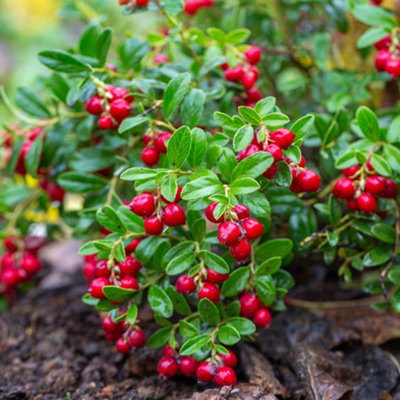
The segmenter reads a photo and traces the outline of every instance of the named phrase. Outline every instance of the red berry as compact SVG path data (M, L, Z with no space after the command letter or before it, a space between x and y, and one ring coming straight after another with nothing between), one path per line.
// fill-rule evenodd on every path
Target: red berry
M179 367L180 371L184 376L191 377L196 376L196 372L199 365L199 363L194 357L190 356L186 356L181 359Z
M245 94L245 101L249 103L255 103L259 101L262 97L261 93L260 92L257 88L253 87L252 86Z
M224 75L224 76L227 81L238 82L241 80L244 74L244 71L242 66L238 65L233 68L229 68L225 70Z
M38 258L35 254L29 253L27 253L23 255L21 262L21 268L25 271L30 275L32 275L36 273L41 269L42 265L41 261Z
M256 81L259 77L259 71L257 67L253 65L251 65L249 69L250 74L251 74L255 77Z
M130 276L125 276L121 281L121 288L128 289L137 290L139 289L139 285L137 281L134 277Z
M95 271L95 264L91 262L87 262L84 266L83 271L84 276L87 283L87 284L91 284L89 283L96 278Z
M385 37L374 43L375 48L379 50L382 49L388 49L390 46L392 42L392 38L390 34L389 34L385 36Z
M237 156L237 160L240 161L246 158L255 153L260 151L260 147L254 144L250 144L248 147L240 151Z
M114 322L110 316L106 316L102 322L102 326L103 330L107 333L122 333L122 323L118 322Z
M136 0L138 8L139 7L147 7L149 2L149 0Z
M320 178L318 174L312 170L302 170L296 179L296 180L298 184L305 192L314 192L319 190L320 186Z
M242 221L242 228L245 230L247 239L251 240L259 237L262 235L264 227L263 226L257 219L253 218L248 218Z
M165 54L159 53L160 54L156 54L154 60L155 64L158 65L165 63L169 63L170 61L168 57Z
M182 187L178 186L177 193L176 193L174 201L172 203L176 203L179 203L182 199L181 195L182 191ZM171 202L167 200L167 199L162 196L161 197L162 201L166 203L167 204L171 204L171 203Z
M86 103L85 108L87 112L93 115L101 115L103 111L102 102L102 98L98 96L92 96L92 97L88 99Z
M112 128L113 126L113 122L110 116L108 115L102 115L99 119L98 123L101 130L107 130Z
M335 184L333 187L332 192L335 197L342 199L348 199L353 197L355 193L356 189L353 182L350 178L340 178Z
M377 203L375 197L373 196L369 193L362 193L357 199L357 205L360 211L362 211L366 213L371 213L375 212L377 207Z
M386 179L379 175L373 175L367 177L365 185L365 190L373 195L378 195L385 191L386 189Z
M25 159L27 155L33 144L33 142L29 140L25 142L24 142L19 156L15 170L18 174L23 175L27 174L26 173Z
M163 355L167 357L176 357L178 353L177 354L177 350L173 348L173 347L168 344L164 347L163 351Z
M257 80L257 78L254 74L250 73L243 75L243 76L241 80L243 86L247 89L248 89L252 88L255 84Z
M89 288L89 292L91 296L99 299L104 299L106 298L103 292L103 287L110 285L109 279L101 277L93 280L90 284Z
M187 275L181 275L177 280L175 286L177 292L186 295L192 293L196 290L196 283L194 282L194 278Z
M360 167L358 165L354 165L354 166L349 167L341 170L342 174L350 178L354 177L356 173L360 170Z
M224 218L224 216L223 215L218 218L218 220L216 219L215 218L213 213L215 208L218 204L216 201L211 203L207 206L205 213L207 219L211 222L215 223L219 223L223 222Z
M272 318L269 312L266 308L262 308L262 309L256 311L253 318L253 321L256 326L260 328L266 328L270 325Z
M367 170L370 172L375 172L375 170L372 164L371 159L368 159L367 164Z
M141 242L140 239L136 238L127 246L126 247L126 251L127 253L131 253L135 252L135 251L137 247L140 243Z
M167 148L165 142L170 139L170 138L172 135L172 133L168 132L164 132L157 136L157 137L154 142L154 145L160 153L167 153Z
M230 247L230 252L233 258L238 261L243 261L247 259L250 256L251 252L251 246L250 242L246 239L241 239L238 243L231 246Z
M166 357L164 356L159 360L157 368L158 373L160 377L164 379L167 378L173 377L178 371L178 364L176 360L174 358L170 357Z
M239 301L240 303L240 315L246 318L252 318L256 311L257 311L261 304L257 296L253 294L246 294L241 297Z
M206 298L208 299L215 303L219 301L220 299L220 289L214 284L209 282L205 282L203 287L198 293L199 300L200 299Z
M347 206L350 211L354 212L358 210L357 201L354 199L348 199L347 202Z
M220 367L219 369L218 367L216 374L214 378L214 382L219 386L232 386L236 385L237 381L236 375L233 369L229 367Z
M204 362L201 362L197 369L196 373L197 377L200 382L211 382L215 374L215 366L211 364L207 361L202 361Z
M249 217L250 216L250 212L249 208L242 204L237 204L232 210L237 216L239 220L242 220Z
M147 145L152 141L152 136L148 134L144 134L142 138L144 144Z
M289 130L285 128L281 128L271 133L270 137L280 148L285 149L289 147L293 142L295 138L295 134Z
M271 180L274 179L279 169L278 165L275 163L273 163L263 174L264 177Z
M391 54L388 50L384 49L382 49L376 54L375 61L375 67L377 71L382 72L386 70L388 62L391 58Z
M130 94L130 92L128 89L120 87L112 87L110 90L111 95L112 93L113 99L114 100L119 99L123 99L130 103L134 101L134 96Z
M16 239L14 235L8 237L3 240L3 244L5 248L6 249L11 253L13 253L18 250L17 244L16 243Z
M46 188L46 192L51 200L54 201L62 202L64 198L65 194L65 190L60 186L52 182L47 182Z
M95 269L95 273L96 277L102 277L107 278L109 277L111 272L108 267L108 262L105 260L100 260L96 265Z
M257 64L261 59L262 53L261 49L257 46L250 46L244 53L247 59L250 64Z
M394 78L396 78L400 76L400 59L398 58L389 58L386 63L386 72Z
M146 343L146 336L143 330L139 329L135 329L129 336L128 341L130 345L131 346L137 348L143 348Z
M154 216L147 217L144 222L144 226L145 230L148 235L159 235L162 233L163 229L163 222L159 219L157 215L152 215Z
M181 206L173 203L169 204L164 208L163 213L163 221L167 226L172 227L180 226L185 224L186 222L186 216L184 211Z
M265 149L265 151L271 154L276 162L283 160L283 154L281 149L278 145L274 144L269 144Z
M398 194L398 187L395 181L391 179L387 178L386 179L386 189L381 195L381 197L386 198L396 199Z
M226 246L229 246L235 244L238 240L240 236L240 229L238 225L236 223L232 222L224 222L219 226L217 236L220 243Z
M130 116L132 112L132 108L130 104L126 99L120 99L122 98L114 100L110 103L110 112L111 116L117 120L119 122Z
M226 354L218 354L221 358L224 365L230 367L234 368L237 364L237 359L236 355L232 351L228 349L229 354L225 355Z
M138 273L142 266L141 262L134 257L130 257L128 256L125 261L122 262L118 264L118 265L120 272L120 276L123 278L127 276L134 276Z
M188 0L185 2L184 11L185 13L189 15L193 15L197 13L197 12L200 8L201 7L198 1L199 0Z
M117 351L123 354L124 354L130 351L131 347L127 341L122 337L119 337L116 343L116 347Z
M160 155L159 151L154 147L147 147L142 150L141 157L143 163L150 167L155 165L159 161Z
M215 284L220 284L227 280L229 278L229 274L225 274L219 273L209 268L207 270L207 281L208 281Z
M134 197L132 201L129 205L130 208L132 212L133 212L137 215L142 217L146 217L151 215L154 213L155 209L154 198L151 194L147 193L143 193Z
M20 282L20 276L18 270L13 268L7 268L9 269L5 269L2 273L2 280L6 286L11 287L16 287Z

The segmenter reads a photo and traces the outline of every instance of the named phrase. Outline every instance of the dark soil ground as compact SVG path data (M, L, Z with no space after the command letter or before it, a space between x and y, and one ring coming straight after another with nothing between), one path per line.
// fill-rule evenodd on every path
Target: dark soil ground
M256 343L238 346L235 350L240 357L239 384L234 390L218 389L212 386L197 385L195 381L179 378L168 381L160 381L155 373L160 351L143 350L124 356L116 352L111 343L106 341L102 332L100 318L94 310L80 301L87 288L78 270L64 266L46 277L39 286L20 298L13 308L0 317L0 400L105 399L136 399L140 400L177 399L210 400L218 399L247 400L301 399L324 400L352 399L359 400L400 400L400 317L390 312L373 311L364 301L342 301L336 309L321 309L310 311L301 308L289 307L288 311L276 315L270 328L258 335ZM319 290L301 287L291 296L313 298L322 288L325 294L330 292L321 286ZM346 292L345 297L354 297L360 294ZM58 263L66 258L57 252Z

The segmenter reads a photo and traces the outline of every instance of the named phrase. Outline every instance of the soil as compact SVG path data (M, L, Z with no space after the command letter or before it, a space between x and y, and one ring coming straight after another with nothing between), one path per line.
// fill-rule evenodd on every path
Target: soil
M238 371L239 385L234 389L218 389L211 385L199 385L193 380L180 378L164 381L158 379L155 370L160 351L140 350L124 356L116 352L112 343L106 341L101 328L101 319L95 311L81 302L81 296L87 291L79 269L80 259L75 259L69 267L55 267L38 286L20 298L12 308L0 317L0 400L107 399L157 400L162 399L214 400L218 399L245 400L303 399L320 400L354 399L359 400L400 400L400 317L391 312L374 310L357 299L351 303L341 300L339 308L308 310L292 307L276 315L269 329L259 333L255 343L237 346L235 350L241 360ZM313 288L299 287L291 296L310 298L318 295ZM52 248L46 257L57 265L66 257L60 257L61 250ZM336 291L343 298L358 298L360 293ZM154 327L148 324L145 329L149 334ZM54 251L59 255L55 263Z

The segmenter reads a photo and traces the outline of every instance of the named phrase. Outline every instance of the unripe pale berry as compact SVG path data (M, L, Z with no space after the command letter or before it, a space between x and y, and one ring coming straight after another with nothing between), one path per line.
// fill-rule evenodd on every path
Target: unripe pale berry
M240 236L240 229L238 225L236 223L232 222L224 222L219 226L217 236L220 243L226 246L230 246L236 243L238 240Z
M181 206L173 203L169 204L164 208L163 213L163 221L167 226L172 227L181 226L185 224L186 222L186 216L184 211Z
M192 293L196 290L196 285L194 281L193 277L189 277L188 275L181 275L177 280L175 286L177 292L186 295Z
M259 237L262 235L264 227L263 226L257 219L253 218L248 218L242 221L242 228L245 230L247 239L251 240Z
M220 289L214 284L209 282L205 282L203 287L198 293L199 300L200 299L206 298L208 299L215 303L219 301L220 299Z
M238 243L231 246L230 247L230 252L233 258L237 261L243 261L247 259L250 256L251 252L251 245L248 239L243 239L238 242Z

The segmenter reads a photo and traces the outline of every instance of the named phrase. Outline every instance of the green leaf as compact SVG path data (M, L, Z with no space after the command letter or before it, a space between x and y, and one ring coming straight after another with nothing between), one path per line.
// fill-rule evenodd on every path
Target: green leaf
M385 263L389 261L392 256L393 250L389 248L387 248L377 246L370 250L368 253L367 252L363 258L363 265L366 267L373 267L384 264Z
M176 16L183 10L184 4L184 0L162 0L161 4L162 4L165 10L168 14L172 16Z
M138 37L133 36L124 41L122 45L119 50L121 59L123 65L126 69L130 69L135 67L139 65L144 56L148 54L150 50L150 45L148 42L144 42L137 38Z
M400 150L396 147L393 145L389 144L385 144L384 149L384 156L390 167L398 173L400 173Z
M342 169L350 167L355 165L359 163L356 157L356 152L353 150L350 151L344 154L336 160L335 164L335 168L338 169Z
M158 348L163 346L167 344L171 336L172 331L171 327L167 327L159 330L155 332L149 337L147 341L147 345L151 348Z
M192 324L184 320L180 320L179 327L179 332L182 337L187 338L191 338L197 335L198 335L198 329Z
M395 312L400 313L400 288L398 288L393 294L391 298L391 303L392 307Z
M204 105L206 96L203 90L195 88L193 88L185 98L182 104L181 116L183 124L188 126L193 129L197 124L203 112Z
M332 195L330 195L329 200L329 220L331 225L336 226L340 219L341 219L342 213L341 205L336 197Z
M388 225L384 223L377 223L373 225L371 229L373 236L380 240L390 244L394 244L395 242L395 229L391 226Z
M219 328L218 333L218 338L221 342L222 343L226 345L233 345L240 341L241 337L239 331L231 325L224 325Z
M229 278L223 283L222 288L222 292L223 296L227 297L231 297L236 295L242 291L245 287L250 277L250 271L248 267L242 267L237 269L231 273Z
M150 168L137 167L133 167L126 170L121 174L120 178L124 180L133 181L150 178L155 177L158 171Z
M138 313L138 310L137 305L133 303L129 307L126 315L126 319L127 323L133 325L136 321Z
M180 349L180 354L184 356L191 355L193 354L197 351L207 343L209 339L209 335L207 334L202 334L189 339L184 343L183 344Z
M187 183L184 187L182 191L182 198L185 200L196 200L202 198L207 197L220 192L223 191L223 184L219 181L217 177L213 176L206 176Z
M357 122L359 126L361 131L367 139L372 140L370 141L375 141L379 140L379 125L378 120L375 114L368 107L362 106L358 108L356 114Z
M396 116L391 122L387 133L387 140L391 143L400 142L400 116Z
M301 135L306 132L310 129L314 122L314 116L309 114L299 119L295 122L293 124L290 129L293 133L297 135Z
M254 136L254 132L253 128L249 125L244 125L237 131L233 139L233 146L235 151L240 151L244 149L251 144L252 141Z
M108 184L108 180L95 175L89 173L85 173L77 172L69 171L71 172L65 172L59 175L57 181L59 185L69 192L74 193L86 193L91 192L98 191L102 189Z
M124 233L128 230L125 225L116 212L112 207L107 205L98 209L96 213L96 217L101 226L103 226L111 231L120 233Z
M31 176L36 177L42 151L43 143L43 137L41 133L35 140L32 146L26 156L25 161L26 170Z
M383 176L387 177L391 176L391 169L387 161L382 157L376 154L373 154L370 159L373 167L377 173Z
M248 39L251 33L250 29L241 28L240 29L236 29L230 32L226 35L226 41L231 44L236 45L240 44Z
M176 130L169 140L167 146L167 152L169 161L177 168L181 167L187 158L190 152L191 144L191 133L188 127L183 126L177 130Z
M276 112L267 115L262 118L262 122L268 126L273 127L278 126L282 126L288 123L290 120L287 116L281 113Z
M199 166L203 161L207 151L207 139L205 134L203 130L199 128L194 128L191 132L191 144L190 151L187 158L187 162L191 168L195 168Z
M233 326L242 336L245 335L250 335L256 331L256 327L254 323L250 320L246 318L240 317L232 317L227 320L225 324Z
M168 84L165 90L164 97L164 101L163 105L164 113L165 118L168 118L179 104L182 102L189 89L191 78L190 73L182 73L174 77Z
M167 241L167 239L162 238L154 236L150 236L145 239L141 240L141 241L136 249L135 253L135 257L139 259L143 264L147 264L151 258L156 252L159 247L163 243Z
M186 252L188 253L181 254L173 258L168 264L166 268L166 271L168 275L177 275L182 273L188 269L193 263L195 259L195 255L196 256L194 252Z
M168 264L172 259L181 254L183 254L193 250L194 246L194 243L189 241L184 241L175 246L174 246L165 254L163 259L162 262L162 266L165 270Z
M119 303L123 303L127 302L132 299L137 291L129 289L125 289L120 287L114 286L107 286L103 287L103 294L111 301L114 301Z
M217 272L222 274L226 274L230 272L229 266L228 265L225 260L216 254L208 251L206 250L202 250L199 254L200 256L204 261L207 267Z
M400 269L391 268L388 274L388 276L389 280L397 286L400 286Z
M261 122L261 118L257 111L253 109L250 107L244 106L240 106L239 108L239 112L243 119L248 122L252 124L259 125Z
M118 131L119 133L123 133L147 122L149 118L145 117L135 116L137 117L128 118L124 119L120 125Z
M174 311L182 315L187 316L191 314L191 309L184 295L176 292L174 287L170 286L168 286L167 290L166 288L167 293L171 299L173 304Z
M201 319L208 324L212 326L216 326L219 322L220 320L218 308L216 306L212 301L206 298L202 298L204 299L201 299L198 305L198 309L200 314Z
M289 187L291 185L292 181L292 174L289 166L285 161L281 161L277 163L278 167L278 171L275 178L275 181L278 185L283 186Z
M268 241L257 247L255 253L257 260L263 261L269 259L273 257L281 257L283 258L289 254L291 250L293 245L291 239L273 239Z
M165 291L156 285L152 285L148 292L148 301L150 305L154 312L160 315L165 318L171 317L173 313L173 304L170 298Z
M133 213L128 207L123 205L118 208L117 211L118 216L129 231L139 233L144 232L144 223L143 218L140 217Z
M265 98L258 101L255 106L255 109L260 116L263 117L267 115L273 108L275 106L276 100L274 97L270 96Z
M276 294L274 285L273 280L270 276L267 276L263 277L258 277L255 284L256 292L260 299L266 307L270 305L274 302Z
M81 61L72 55L64 51L60 50L50 50L48 51L44 51L39 53L39 58L40 62L50 69L60 72L62 72L70 74L84 72L90 70L88 65L85 64Z
M79 43L79 52L83 55L85 55L91 57L95 57L96 55L96 46L99 35L99 30L97 26L98 25L89 25L85 30L81 36Z
M163 197L167 200L171 202L173 202L176 196L178 188L177 179L177 175L173 174L171 174L166 177L163 181L161 187L161 192Z
M241 161L237 165L233 171L232 175L232 179L236 179L242 177L247 177L256 178L263 174L272 164L274 161L272 155L266 152L258 152L253 154Z
M100 66L103 66L105 64L109 50L111 45L113 32L111 28L107 28L102 31L97 41L96 48L96 56L100 63Z
M368 5L357 5L354 9L354 14L357 19L366 24L380 28L386 28L391 29L397 26L396 22L390 13L385 10L381 7L372 6Z
M47 118L51 117L51 114L44 103L37 97L36 93L29 88L24 86L22 86L16 91L15 96L15 102L18 107L26 113L32 116L40 118Z
M230 187L231 189L231 193L235 194L236 195L242 195L252 193L256 191L260 188L260 186L257 181L251 178L239 178L232 183Z
M388 35L388 32L382 29L378 28L371 28L364 32L359 39L357 43L357 47L360 48L371 46Z
M261 277L259 276L271 275L278 271L281 266L282 262L282 258L280 257L273 257L271 258L266 260L259 265L256 270L256 276Z

